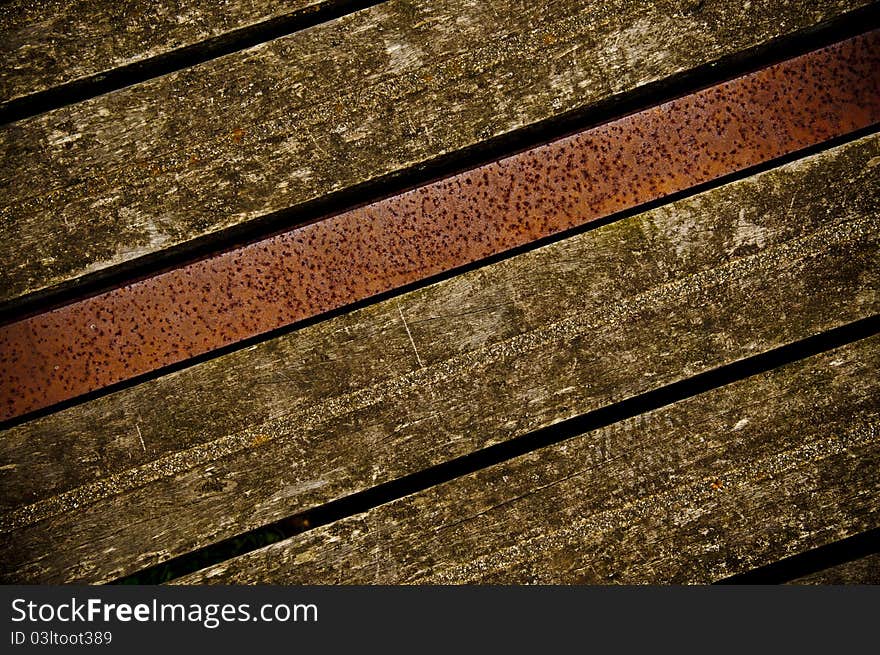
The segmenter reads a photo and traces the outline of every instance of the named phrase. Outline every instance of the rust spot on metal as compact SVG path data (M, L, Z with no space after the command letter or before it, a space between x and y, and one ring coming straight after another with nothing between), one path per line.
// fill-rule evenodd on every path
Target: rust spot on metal
M51 405L481 259L876 123L880 118L880 31L874 31L664 104L372 204L14 323L0 329L0 419L7 419Z

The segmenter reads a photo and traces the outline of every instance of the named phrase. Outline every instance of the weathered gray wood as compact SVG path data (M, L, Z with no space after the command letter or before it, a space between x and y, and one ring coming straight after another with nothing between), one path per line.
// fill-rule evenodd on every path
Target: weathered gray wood
M286 15L311 12L332 0L256 0L225 2L210 0L130 0L110 2L103 0L9 0L0 5L0 104L24 96L77 80L101 74L118 67L142 61Z
M195 67L14 124L0 131L0 255L0 302L37 291L387 175L551 117L592 106L617 94L767 42L866 4L867 0L755 0L751 2L668 0L661 2L552 0L539 3L522 0L392 0L379 6Z
M489 468L228 561L185 578L181 582L318 584L339 583L707 583L880 524L880 476L876 475L880 461L880 337L873 338L771 371Z
M0 574L6 580L101 581L319 504L749 355L876 313L880 227L877 223L880 138L873 136L557 243L56 414L0 434L0 499L6 504L0 520L4 553Z
M789 584L814 585L827 585L880 584L880 553L874 553L861 558L839 564L792 580Z

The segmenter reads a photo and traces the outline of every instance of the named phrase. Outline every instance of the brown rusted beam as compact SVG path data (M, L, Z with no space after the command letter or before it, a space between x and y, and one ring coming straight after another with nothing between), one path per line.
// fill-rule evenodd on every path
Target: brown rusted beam
M405 285L830 139L877 123L880 118L880 32L874 31L501 160L263 240L0 328L0 420L13 418Z

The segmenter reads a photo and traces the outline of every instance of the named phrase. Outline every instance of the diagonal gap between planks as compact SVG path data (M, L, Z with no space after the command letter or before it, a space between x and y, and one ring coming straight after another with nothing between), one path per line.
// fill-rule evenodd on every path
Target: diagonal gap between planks
M871 500L875 485L877 416L868 387L858 391L859 377L876 364L877 337L871 337L672 405L486 469L265 548L183 578L181 582L255 581L252 574L259 570L264 582L310 583L329 579L335 582L461 583L518 581L537 583L584 582L708 582L876 527L877 519ZM685 475L673 460L645 477L638 472L668 445L667 436L690 450L689 465L700 464ZM487 507L515 494L522 499L448 533L440 531L474 507ZM607 459L604 438L628 434L633 460L617 466ZM710 436L731 429L748 431L723 447ZM563 475L592 462L572 486ZM389 575L373 576L383 550ZM705 418L709 429L693 431L692 418ZM841 522L830 526L821 517L828 512L837 513ZM745 458L742 446L749 442L760 447ZM825 473L834 477L833 488L823 490ZM799 401L788 405L786 389ZM744 540L729 540L728 533L739 534ZM636 473L621 480L619 472ZM551 495L541 490L554 485ZM618 482L625 488L618 497Z
M719 61L682 71L639 87L612 95L593 104L482 141L459 150L437 156L420 164L361 183L185 242L21 296L0 301L0 326L107 292L263 239L346 212L573 134L756 71L869 31L880 25L880 6L879 2L855 10L835 19L724 57ZM743 172L697 188L704 190L713 185L738 178ZM744 172L753 173L768 167L761 164ZM786 155L770 163L776 166L788 159ZM652 202L639 206L643 210L658 203ZM811 146L801 153L816 151ZM844 142L836 138L831 144ZM442 274L431 280L444 279ZM673 197L685 197L682 192Z
M728 172L877 123L871 50L877 30L666 104L354 212L350 212L82 302L3 327L4 363L17 369L3 378L4 418L11 418L275 329L509 249L723 175ZM597 183L595 177L621 161L640 161ZM554 183L529 190L528 180L535 174L549 176ZM757 126L766 121L775 126L767 135ZM169 345L166 326L179 336ZM864 79L868 83L860 93L852 90ZM689 151L707 151L694 160ZM463 223L459 211L473 219Z
M278 338L361 309L377 305L392 299L478 269L486 267L547 246L685 199L695 197L701 194L840 146L857 141L880 132L880 123L807 147L724 176L609 215L600 219L528 243L478 261L463 265L397 288L234 343L95 390L71 399L9 419L0 421L0 431L12 428L30 421L119 392L162 377ZM0 328L5 324L0 319Z
M853 562L874 554L880 553L880 529L873 529L847 538L794 555L753 570L731 576L715 583L720 585L741 584L782 584L850 562Z
M476 421L458 421L454 418L475 412L469 400L479 400L467 375L456 377L455 371L466 374L474 362L470 357L437 367L439 354L447 362L449 341L465 337L474 329L495 331L510 320L506 313L487 324L484 319L467 328L452 327L450 339L440 338L440 349L430 346L430 338L441 336L431 317L456 311L465 293L470 298L476 284L483 290L466 306L484 306L487 300L520 297L540 273L544 266L535 266L541 254L527 253L522 260L498 264L500 279L480 269L460 283L442 284L437 289L416 292L417 300L400 301L408 318L423 319L417 335L425 360L436 372L427 377L444 386L441 395L438 384L417 392L428 379L421 374L406 375L406 383L374 387L372 393L347 395L361 383L358 353L376 359L361 345L355 346L353 380L343 371L340 389L336 381L341 371L337 365L330 365L327 387L320 384L321 373L300 360L299 351L312 351L310 344L318 345L316 354L331 344L322 337L303 342L297 338L304 333L290 335L299 346L240 352L222 369L226 377L231 371L238 380L234 383L247 394L248 381L266 378L262 371L289 351L288 365L303 366L297 377L313 391L316 384L321 397L331 395L335 399L318 410L322 417L353 409L348 403L356 398L357 408L368 407L383 394L395 390L382 409L366 411L314 425L307 420L311 409L279 424L264 424L260 414L239 405L252 419L253 427L239 434L240 421L216 431L211 425L219 416L211 410L212 400L194 401L203 409L174 419L175 407L182 408L186 400L171 400L170 394L196 399L199 394L188 391L187 387L221 389L229 387L211 375L172 377L170 386L147 385L146 396L135 394L141 401L153 404L165 397L171 406L149 417L123 410L133 420L146 420L154 427L143 432L151 451L146 458L150 463L128 472L128 465L108 457L113 451L132 462L124 440L110 452L103 450L104 434L114 443L116 431L137 430L118 411L121 406L135 411L130 395L120 406L118 398L99 399L81 415L78 408L57 418L66 428L60 433L43 421L29 429L32 437L19 442L30 451L55 448L39 433L47 428L61 438L64 431L71 430L61 442L86 455L84 463L95 460L90 455L93 444L102 448L102 459L107 466L123 465L126 472L62 494L15 513L22 520L42 523L20 531L9 547L26 561L40 552L44 543L55 543L72 555L67 560L80 563L75 574L82 580L91 565L91 579L109 580L166 558L185 553L304 510L376 485L376 460L382 462L382 482L397 478L508 437L519 436L559 420L587 412L620 399L737 360L764 349L776 347L876 313L870 290L875 276L871 274L873 231L870 218L877 198L872 193L877 139L871 136L864 142L845 146L761 175L759 180L737 183L731 188L710 192L714 201L683 201L673 210L659 210L626 225L616 224L574 239L580 246L568 241L548 247L542 260L559 285L560 298L598 294L592 302L574 304L587 314L580 318L551 323L554 327L539 329L532 319L546 310L547 297L533 297L537 305L516 320L530 327L529 338L502 341L477 359L498 362L496 367L483 368L489 381L481 387L487 390L494 388L493 380L514 385L513 397L536 392L550 403L530 406L543 420L524 419L513 424L489 424L489 418L509 416L509 401L487 402L488 415L481 430ZM616 389L601 383L608 375L602 360L587 359L571 369L586 344L594 344L592 350L616 353L625 361L643 361L642 365L632 370L633 377L615 381ZM397 436L409 444L401 461L378 439L383 435L398 434L397 423L428 417L429 412L446 407L451 422L431 422ZM623 311L589 313L590 306L604 306L609 297L602 291L606 284L588 271L618 271L612 296L629 298ZM141 516L152 516L155 497L164 498L160 515L131 526L107 516L108 523L94 524L94 519L124 507ZM99 571L77 540L87 536L89 544L103 543L121 553ZM409 346L394 302L387 303L388 327L394 331L391 356ZM259 458L268 455L267 447L272 453L267 461L289 461L291 466L276 471L264 470L263 484L242 478L242 472L261 468ZM200 531L196 539L180 533L162 517L179 521L179 511L194 517ZM661 261L647 267L631 262L626 252L643 253L647 239L652 248L666 244L656 252ZM541 365L541 352L552 353L556 339L575 340L579 347L564 350L572 353ZM618 328L645 303L667 307L667 311L648 311L623 338ZM348 320L314 327L333 343L348 332ZM413 396L432 397L428 407L413 417L399 401ZM680 242L681 229L693 224L694 212L705 217L700 228L688 228L687 248L682 253L668 246ZM47 480L53 494L63 489L53 487L52 472L62 461L42 467L34 461L41 473L31 468L31 476ZM237 515L241 512L249 513L231 525L200 522L200 516ZM351 473L364 472L364 476L340 474L337 445L346 451ZM165 551L132 558L125 552L129 546L139 549L149 544ZM225 458L226 447L258 447L260 451L234 458ZM205 445L185 454L177 452L184 443L179 440L189 434L187 444L193 445L194 430ZM64 472L65 486L85 482L97 472L84 471L73 481L69 468ZM244 483L257 495L241 503L231 491ZM716 320L695 333L694 326L700 325L703 305ZM206 494L203 475L223 480L223 490L216 486ZM370 328L385 325L385 319L375 315L381 308L365 312L378 320L369 319L364 327ZM288 380L283 395L297 404L296 382ZM546 344L522 362L522 366L505 366L503 361L516 361L539 344ZM763 216L764 229L748 228L745 243L742 232L757 216ZM190 455L200 457L210 454L211 462L196 470ZM649 286L649 280L669 282L630 299L630 295ZM320 480L322 490L314 493L312 485L288 485L296 481ZM189 471L160 483L155 476L169 476L182 465ZM168 445L176 452L163 464L156 459ZM84 507L69 514L47 518L46 510L67 512L71 507ZM174 427L180 418L196 421L182 432ZM667 357L669 344L678 343L682 356ZM744 244L759 248L759 253L742 258ZM369 452L359 453L356 443L365 434ZM786 315L788 328L764 318ZM572 393L572 382L582 391L560 398L554 389ZM166 515L168 501L185 503ZM395 375L411 369L408 363L392 368ZM862 217L855 222L834 220L833 216ZM235 433L234 438L208 442L208 438ZM78 456L65 447L69 463L80 461ZM682 279L680 275L697 273L707 266L708 273ZM651 334L668 335L673 339L656 342ZM138 462L143 462L141 444L135 439ZM28 462L26 453L17 454L11 461ZM449 436L438 450L437 435ZM792 212L791 198L799 197L797 210ZM606 251L602 244L612 250L595 259L596 251ZM41 482L26 487L32 491L45 485ZM618 270L617 261L634 264ZM516 292L507 284L519 278ZM236 397L230 388L218 395ZM547 376L555 370L562 374L562 379ZM803 260L801 265L791 267L792 258ZM160 545L153 539L155 534L163 534ZM366 333L356 330L350 336L363 337ZM675 317L668 320L654 320L662 315ZM647 366L651 380L641 375ZM138 486L126 493L125 484ZM321 372L328 362L321 356ZM380 372L370 365L369 375ZM311 454L311 458L300 459L305 451ZM750 219L743 223L743 208ZM311 425L319 430L303 433ZM841 305L841 300L851 305L851 310ZM534 384L544 376L544 386ZM99 421L91 426L89 415ZM822 254L812 255L818 245ZM728 263L717 267L718 259ZM672 271L660 262L672 264ZM579 333L588 340L576 340ZM513 337L504 327L504 336ZM464 347L470 353L473 344ZM823 199L830 193L829 204ZM377 334L387 334L384 327ZM726 323L733 333L723 327Z
M266 545L351 516L363 513L382 505L594 430L605 427L736 382L870 337L880 333L880 314L870 317L716 368L571 418L502 443L494 445L299 513L207 546L121 578L110 584L146 584L170 581L259 549ZM781 565L783 573L758 569L756 581L778 579L783 582L803 574L786 573L801 571L797 566ZM816 561L832 561L823 554ZM737 575L730 582L739 582Z
M310 510L304 513L297 514L296 516L300 517L298 526L294 526L296 529L301 530L304 528L311 527L315 522L319 521L319 518L316 518L314 513L326 507L327 506L320 506L312 510ZM864 327L865 321L863 321L858 324L853 324L847 327L852 327L852 325L861 325L863 329ZM662 204L666 202L670 202L668 198L667 198L663 200L663 203L656 203L658 204ZM416 285L414 286L423 286L427 282L423 282ZM868 321L875 321L877 317L873 317L872 319L865 319ZM683 195L688 195L694 191L692 190L688 192ZM660 391L669 390L665 387L658 391ZM401 318L405 323L405 319L403 319L403 314L401 311ZM254 537L254 534L250 533L246 533L252 537ZM509 256L511 254L506 252L505 256ZM395 293L391 295L395 295L400 292L393 292ZM582 415L585 416L591 415L594 413L589 414ZM481 262L480 265L486 264L485 263L485 262ZM395 480L394 483L399 482L399 480ZM715 184L709 186L713 186L717 184L717 181ZM530 450L528 450L524 452L530 452ZM259 531L251 531L255 533ZM252 543L255 539L251 539ZM713 374L717 371L712 371ZM650 394L645 394L646 397ZM527 435L527 437L531 436L533 435ZM503 459L499 461L506 461ZM252 551L253 548L248 549ZM875 328L871 328L876 330L876 325ZM670 387L674 386L675 385L670 385ZM697 393L701 393L701 391L699 392L694 392ZM346 499L342 499L344 500L348 500L347 497ZM644 209L644 207L643 207L639 209ZM263 340L263 338L262 338L258 340ZM800 344L804 342L798 342ZM566 437L560 437L564 439ZM551 442L555 444L555 441ZM489 449L485 449L487 450L491 450L491 448ZM419 474L413 474L416 475L421 475ZM773 351L774 353L778 351ZM372 489L368 491L373 491ZM828 334L832 334L830 333L825 333ZM240 345L237 347L241 347ZM717 370L721 370L723 369L719 369ZM696 379L698 378L694 378L692 379ZM554 428L557 426L553 426ZM365 492L363 493L367 493L369 492ZM291 517L289 518L293 518L295 517ZM350 309L350 306L349 308L346 309ZM568 236L568 234L565 235ZM408 327L407 330L408 332ZM187 365L189 364L188 362ZM735 365L730 365L733 366ZM538 447L540 446L535 446ZM532 450L534 449L533 447ZM243 551L246 552L248 551Z
M308 5L290 13L247 26L180 48L22 96L0 103L0 126L61 108L155 78L198 65L341 17L382 3L385 0L329 0L318 5Z

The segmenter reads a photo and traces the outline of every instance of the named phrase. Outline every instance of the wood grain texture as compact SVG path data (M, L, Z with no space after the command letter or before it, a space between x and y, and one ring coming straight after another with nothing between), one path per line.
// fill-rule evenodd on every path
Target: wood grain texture
M789 584L810 585L842 585L865 584L880 585L880 553L874 553L861 558L839 564L792 580Z
M7 581L97 581L111 578L300 511L683 378L878 312L878 188L880 137L871 136L791 164L559 242L5 431L0 437L1 543L5 553L0 574Z
M150 373L316 317L370 297L385 294L532 243L625 212L749 168L880 124L880 33L880 28L726 82L429 184L195 261L0 327L0 422Z
M388 176L545 119L597 105L615 95L758 46L867 4L867 0L756 0L748 4L723 1L664 0L660 2L552 0L548 2L394 0L251 49L11 125L0 132L0 256L6 264L0 271L0 302L61 284L343 190Z
M486 469L231 560L181 579L181 583L386 584L405 583L707 583L880 524L880 475L880 395L880 337L873 337L730 385Z
M84 78L99 75L115 68L159 56L240 30L282 16L316 9L331 2L327 0L238 0L219 2L208 0L182 2L178 0L126 0L111 2L100 0L9 0L0 6L0 105L10 100Z

